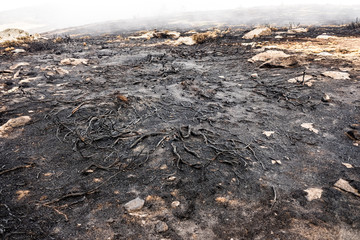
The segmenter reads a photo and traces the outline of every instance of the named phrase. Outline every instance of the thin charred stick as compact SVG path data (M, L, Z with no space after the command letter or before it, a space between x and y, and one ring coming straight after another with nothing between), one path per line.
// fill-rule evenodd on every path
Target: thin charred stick
M82 106L88 102L82 102L82 103L78 105L78 106L73 109L70 115L68 115L68 119L70 117L78 111L81 107Z
M190 125L186 126L187 130L188 130L185 136L181 130L181 127L180 130L180 134L181 134L183 138L189 138L191 134L192 130L191 132L191 128Z
M159 145L163 144L162 143L168 136L167 135L165 136L159 141L155 147L156 149Z
M148 161L150 157L151 151L148 151L146 155L146 159L142 162L140 164L139 163L137 167L141 167L143 165Z
M171 145L173 148L173 153L176 155L177 159L176 165L178 169L180 169L179 165L182 160L182 159L180 155L177 151L177 148L175 144L173 143L171 143Z
M197 154L199 153L197 153L193 150L192 150L185 145L185 144L184 142L183 146L185 150L186 151L199 159L201 159L201 157Z
M96 187L87 191L83 192L79 192L75 193L66 194L60 197L47 202L45 202L41 205L51 207L50 205L61 201L69 198L85 196L93 194L98 191L98 189L104 185L109 181L116 176L122 172L120 171L118 171L118 172L114 174L107 179Z
M266 169L263 163L261 163L263 162L259 160L256 155L254 150L250 147L250 144L245 147L250 150L252 153L255 159L259 162L263 169L263 170L267 170Z
M304 85L305 83L305 81L306 69L303 71L303 75L301 84Z
M100 166L102 165L92 164L89 167L85 168L82 172L82 174L88 174L96 170L97 169L106 170L104 171L109 171L109 168L108 167Z
M20 169L25 168L29 168L34 166L36 164L32 163L27 164L29 165L23 165L15 167L10 169L4 170L0 172L0 175L14 171Z
M130 147L131 148L135 147L137 144L143 140L148 137L160 135L166 134L168 133L160 132L152 132L154 133L149 133L144 135L140 137L131 144Z
M274 195L274 199L271 201L272 203L271 207L272 209L275 204L277 200L277 195L276 190L274 186L272 186L272 188Z

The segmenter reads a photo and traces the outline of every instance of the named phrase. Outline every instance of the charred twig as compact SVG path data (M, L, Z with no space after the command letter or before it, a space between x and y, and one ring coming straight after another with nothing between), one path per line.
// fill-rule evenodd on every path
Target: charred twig
M25 168L29 168L34 166L36 164L32 163L27 164L29 165L23 165L15 167L10 169L4 170L0 172L0 175L10 172L20 169Z
M181 134L183 138L189 138L191 134L191 128L192 127L188 126L186 127L188 131L187 132L185 136L181 130L181 127L180 130L180 134Z
M193 150L189 149L184 143L183 146L185 150L186 151L199 159L201 159L201 157L197 154L199 153L197 153Z
M256 155L254 150L250 147L250 144L248 144L245 148L250 150L252 153L254 157L260 164L262 166L263 170L267 170L266 169L263 163L261 163L263 162L259 160Z
M81 107L82 106L88 102L85 102L87 101L83 102L73 109L70 115L66 116L69 118L70 117L78 111Z
M45 206L49 206L53 204L69 198L85 196L90 195L98 191L98 189L108 182L109 181L120 173L122 172L120 171L119 171L113 175L97 186L96 187L84 192L71 193L67 194L64 195L60 197L50 201L46 202L41 205Z
M168 133L160 132L152 132L154 133L149 133L142 136L133 142L130 146L130 148L131 148L135 147L138 143L148 137L160 135L166 134Z
M60 215L62 215L65 219L65 221L68 221L69 220L66 214L62 212L55 207L53 206L44 205L42 206L50 208Z
M301 84L304 85L305 83L305 81L306 69L303 71L302 81Z
M275 204L277 200L277 195L275 187L272 186L272 188L274 195L274 199L270 201L272 202L272 203L271 207L272 209Z
M149 150L146 155L146 157L144 161L140 163L139 163L137 167L141 167L143 165L149 160L151 152Z
M180 155L177 151L177 148L175 144L173 143L171 143L171 145L173 148L173 153L176 155L177 159L176 165L178 169L180 169L179 165L182 160L182 159Z
M169 136L168 135L164 136L156 145L155 148L156 148L161 144L162 144L163 141L167 139L166 138Z
M107 167L106 167L99 165L95 164L91 164L89 167L85 168L82 172L82 174L88 174L93 172L97 169L106 170L104 171L108 171L111 170Z

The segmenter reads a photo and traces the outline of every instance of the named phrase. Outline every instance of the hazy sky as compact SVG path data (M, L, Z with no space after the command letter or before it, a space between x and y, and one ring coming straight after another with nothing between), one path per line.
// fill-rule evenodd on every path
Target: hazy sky
M128 0L124 1L108 0L95 1L83 0L64 0L60 1L38 0L12 0L8 1L3 1L0 5L0 12L2 11L14 9L21 7L47 4L48 5L66 5L70 8L84 9L88 10L111 9L117 8L120 10L128 9L128 15L157 10L162 11L166 10L179 11L217 10L241 7L247 7L263 5L296 4L335 4L344 5L359 4L357 0L295 0L291 1L277 0L253 0L249 1L229 0L153 0Z
M234 0L138 0L127 0L123 1L107 0L96 1L82 0L62 0L58 1L40 0L3 0L0 4L0 30L11 27L18 27L27 30L38 27L45 26L52 26L55 28L80 25L104 21L127 19L168 15L181 12L218 10L233 9L243 7L251 7L271 5L315 4L359 5L358 0L295 0L291 1L277 0L252 0L248 1ZM7 15L3 14L3 18L1 18L1 13L10 10L15 10L20 8L24 8L22 11L19 10L16 16L12 13ZM29 10L24 9L28 7L36 7Z

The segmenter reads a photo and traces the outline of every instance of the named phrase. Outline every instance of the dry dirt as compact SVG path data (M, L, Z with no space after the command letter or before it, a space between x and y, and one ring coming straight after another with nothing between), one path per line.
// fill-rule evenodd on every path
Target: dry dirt
M244 30L234 29L191 46L170 44L172 40L160 38L142 39L111 35L43 40L12 47L26 49L25 53L15 53L7 46L0 47L0 126L3 126L0 141L0 236L4 239L283 239L360 239L360 185L359 132L360 116L359 31L337 27L320 27L298 34L276 33L254 40L243 40ZM269 62L247 61L267 49L286 52L292 59L278 59ZM135 211L126 211L123 205L138 197L146 202ZM315 37L325 32L339 38L319 39ZM339 72L343 73L338 80L323 72Z

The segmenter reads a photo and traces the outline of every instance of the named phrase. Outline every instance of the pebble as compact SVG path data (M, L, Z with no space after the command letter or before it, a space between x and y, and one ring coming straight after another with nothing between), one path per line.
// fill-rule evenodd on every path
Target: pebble
M144 205L145 201L142 199L138 197L137 198L130 201L124 205L124 208L129 212L137 211L141 209Z
M166 232L168 229L168 225L164 222L161 221L157 223L155 227L155 231L158 233Z
M23 49L14 49L16 50L11 51L16 54L20 53L24 53L27 51Z
M253 73L252 75L251 73L251 77L254 79L258 78L259 77L257 73Z
M175 181L176 179L176 177L174 176L172 176L168 178L168 181Z
M321 100L324 102L329 102L331 100L330 96L325 93L322 98Z
M171 203L171 207L174 208L178 207L180 204L180 202L178 201L174 201Z

